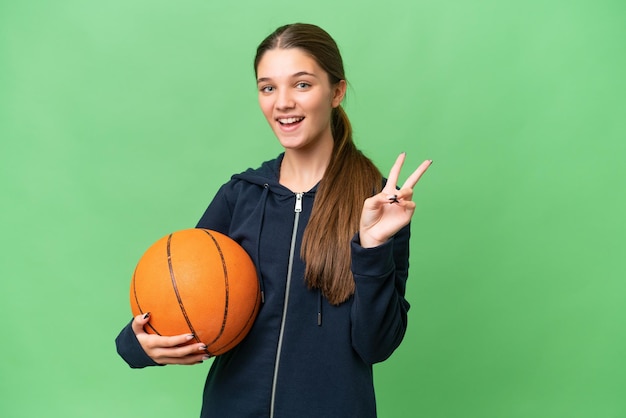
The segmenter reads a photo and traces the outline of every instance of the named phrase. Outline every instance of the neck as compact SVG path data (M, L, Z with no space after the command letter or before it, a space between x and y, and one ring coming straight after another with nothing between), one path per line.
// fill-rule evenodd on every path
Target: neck
M280 183L294 192L305 192L310 190L321 180L330 161L334 144L332 142L327 142L322 146L318 147L314 150L308 150L286 149L280 170Z

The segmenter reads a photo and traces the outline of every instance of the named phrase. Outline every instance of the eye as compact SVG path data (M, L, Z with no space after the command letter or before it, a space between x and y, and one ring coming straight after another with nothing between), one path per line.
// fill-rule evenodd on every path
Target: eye
M264 86L259 89L260 91L261 92L266 93L270 93L274 91L274 87L269 85L265 86Z
M306 82L300 82L296 84L296 88L301 89L305 89L311 87L311 84L310 84Z

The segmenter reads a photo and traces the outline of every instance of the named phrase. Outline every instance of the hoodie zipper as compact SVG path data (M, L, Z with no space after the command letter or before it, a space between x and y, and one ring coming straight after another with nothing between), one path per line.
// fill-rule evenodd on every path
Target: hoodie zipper
M282 316L278 343L274 371L272 386L270 405L270 418L274 417L275 402L277 381L280 360L287 312L289 299L289 294L294 257L297 232L300 214L302 210L302 199L303 193L296 193L296 198L294 211L295 213L290 248L288 269L286 282L285 297Z

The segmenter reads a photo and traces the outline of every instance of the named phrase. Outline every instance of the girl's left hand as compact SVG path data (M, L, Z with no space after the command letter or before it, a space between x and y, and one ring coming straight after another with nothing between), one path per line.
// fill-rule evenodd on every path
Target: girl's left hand
M410 175L399 190L397 190L397 182L406 154L402 153L398 157L390 171L386 185L380 193L365 200L360 221L360 243L362 247L369 248L383 244L401 229L409 223L415 210L416 203L412 201L413 189L421 177L431 164L433 160L426 160Z

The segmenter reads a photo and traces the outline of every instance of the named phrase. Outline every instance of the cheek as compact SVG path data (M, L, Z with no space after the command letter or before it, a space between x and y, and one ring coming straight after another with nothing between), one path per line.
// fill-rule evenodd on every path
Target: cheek
M322 121L324 121L330 117L332 110L332 99L326 95L320 95L308 101L307 105L308 109L314 112L316 117Z
M261 110L265 117L269 120L272 118L272 111L273 107L271 101L266 97L261 97L263 96L259 97L259 105Z
M316 108L316 113L320 123L327 124L331 118L332 113L333 109L330 102L325 98L319 102Z

